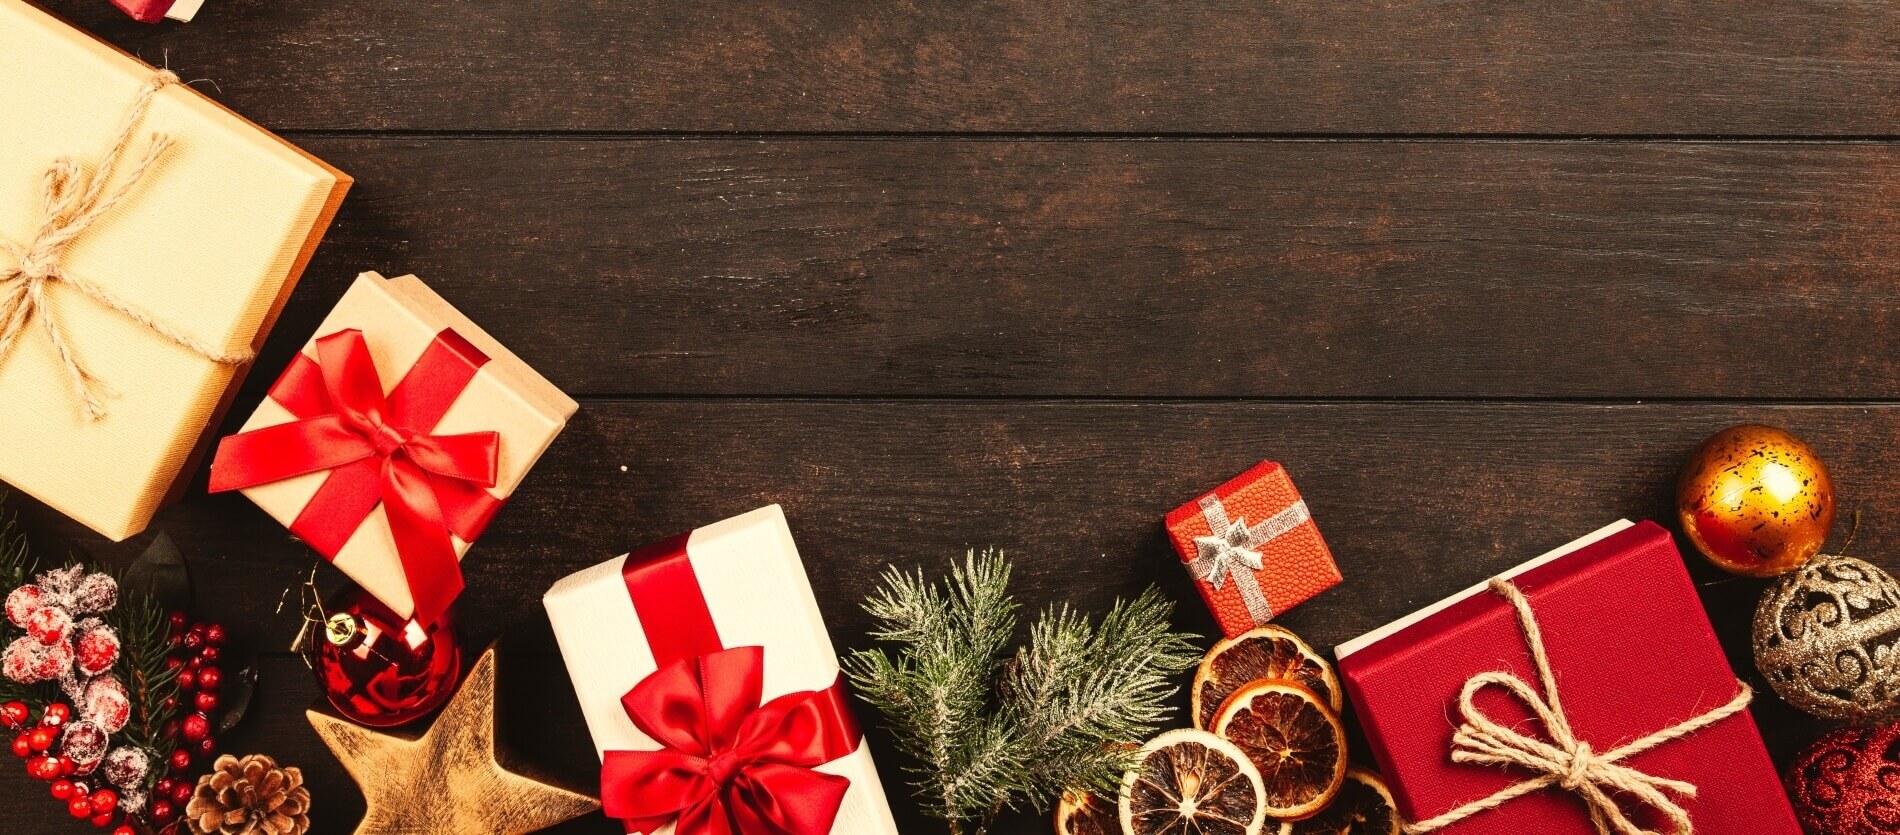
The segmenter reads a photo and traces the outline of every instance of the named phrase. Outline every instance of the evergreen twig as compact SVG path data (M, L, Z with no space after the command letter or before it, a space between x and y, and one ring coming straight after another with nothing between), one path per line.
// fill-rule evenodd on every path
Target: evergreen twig
M1177 690L1173 680L1197 660L1190 635L1169 630L1172 603L1152 587L1131 601L1119 601L1098 624L1063 603L1045 610L1030 627L1028 645L1009 653L1018 606L1008 591L1009 565L999 552L970 552L941 585L894 569L885 572L883 587L864 604L879 625L871 635L896 647L854 651L843 664L859 695L882 712L899 746L919 764L911 767L914 788L926 798L925 813L945 820L953 835L972 825L980 835L1005 808L1045 809L1065 788L1112 792L1132 757L1132 744L1148 737L1170 712L1167 703Z

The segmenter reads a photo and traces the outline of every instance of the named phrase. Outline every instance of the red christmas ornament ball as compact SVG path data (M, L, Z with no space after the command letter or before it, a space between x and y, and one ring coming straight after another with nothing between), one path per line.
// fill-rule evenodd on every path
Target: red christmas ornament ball
M1792 764L1786 779L1797 815L1808 832L1828 835L1869 832L1900 832L1900 722L1880 726L1849 728L1828 734L1803 751Z
M393 727L421 718L442 705L454 692L461 670L461 645L450 613L446 612L429 626L401 618L361 589L350 588L332 601L313 663L323 694L343 716L368 727Z

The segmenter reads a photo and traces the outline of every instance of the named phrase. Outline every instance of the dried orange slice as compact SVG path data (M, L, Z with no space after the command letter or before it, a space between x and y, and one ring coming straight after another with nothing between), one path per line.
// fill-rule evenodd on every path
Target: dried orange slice
M1214 733L1236 744L1262 775L1267 816L1280 820L1302 820L1316 815L1339 793L1347 770L1345 730L1338 715L1322 698L1303 685L1285 681L1256 681L1235 692L1222 706L1215 717Z
M1273 623L1218 642L1210 649L1197 669L1191 693L1193 719L1197 728L1210 729L1215 714L1225 700L1242 687L1256 680L1288 680L1302 684L1321 696L1336 714L1342 707L1342 691L1332 666L1309 645L1288 629Z
M1116 804L1103 801L1091 793L1073 790L1065 790L1056 811L1055 828L1058 835L1120 835L1119 813Z
M1231 743L1203 730L1181 729L1163 733L1143 746L1134 765L1125 776L1118 803L1120 830L1127 835L1260 835L1265 826L1261 777L1242 751Z
M1334 801L1317 815L1302 821L1283 823L1278 835L1401 835L1401 821L1394 802L1387 788L1375 773L1355 767L1349 769L1344 783Z

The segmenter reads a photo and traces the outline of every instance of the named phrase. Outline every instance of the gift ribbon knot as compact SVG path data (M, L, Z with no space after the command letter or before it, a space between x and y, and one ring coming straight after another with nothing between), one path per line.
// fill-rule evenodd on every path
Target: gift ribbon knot
M61 283L173 343L214 362L233 366L248 362L255 356L249 350L225 351L155 319L102 286L63 269L62 258L79 237L124 200L133 191L173 142L169 136L153 132L143 153L110 192L106 187L133 144L134 132L160 89L179 80L171 71L160 71L142 87L99 167L89 173L70 157L57 158L42 179L40 224L23 245L0 239L0 249L16 262L11 268L0 268L0 358L5 358L36 318L42 323L52 348L71 385L86 420L95 421L106 415L95 377L77 357L56 320L47 312L46 293L49 284Z
M300 352L270 391L270 398L291 413L295 420L223 438L212 466L211 492L238 490L321 471L330 473L289 528L319 552L333 559L378 504L383 507L414 604L414 618L426 625L445 611L463 587L455 538L473 542L502 503L487 490L497 483L500 438L494 431L447 435L434 434L434 428L489 357L450 329L439 332L398 385L386 394L361 330L345 329L316 339L316 359Z
M1250 616L1258 624L1269 622L1275 613L1253 573L1264 567L1263 557L1258 549L1309 520L1310 514L1304 500L1296 500L1293 504L1258 524L1250 525L1244 516L1230 519L1220 499L1213 494L1201 498L1198 503L1210 527L1210 534L1193 539L1198 553L1190 566L1192 572L1217 590L1222 589L1229 578L1233 579Z
M635 727L663 746L657 751L606 751L602 775L603 812L626 823L629 832L650 832L673 820L679 835L824 835L830 831L850 780L812 769L855 751L861 737L849 713L841 686L786 694L761 704L764 650L751 645L676 661L647 676L621 700Z
M1613 791L1651 808L1667 820L1673 835L1691 835L1694 829L1689 814L1674 798L1695 798L1698 788L1691 783L1651 775L1621 763L1626 758L1695 732L1746 709L1752 698L1752 688L1738 680L1738 693L1723 706L1599 754L1588 743L1577 738L1562 707L1555 680L1535 615L1522 591L1507 579L1493 579L1488 587L1513 605L1542 687L1541 691L1515 674L1499 671L1481 673L1467 680L1458 702L1463 722L1453 735L1452 760L1460 763L1513 766L1539 775L1423 822L1405 824L1406 833L1429 833L1536 791L1555 786L1578 796L1584 803L1599 835L1661 835L1658 831L1642 829L1627 816ZM1549 738L1541 739L1491 719L1476 705L1475 696L1486 688L1495 686L1504 689L1531 710Z

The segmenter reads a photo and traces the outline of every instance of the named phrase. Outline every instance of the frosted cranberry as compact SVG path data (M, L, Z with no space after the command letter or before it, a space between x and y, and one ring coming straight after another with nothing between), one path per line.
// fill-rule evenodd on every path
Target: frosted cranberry
M31 615L46 604L46 595L37 585L27 584L13 590L7 597L5 603L5 613L8 620L16 626L25 628Z
M89 676L95 676L110 670L120 655L120 640L112 629L96 619L82 621L75 643L75 660L80 673Z
M64 642L70 637L74 625L72 616L63 608L48 605L40 607L32 612L27 619L26 630L29 635L42 644L51 645Z

